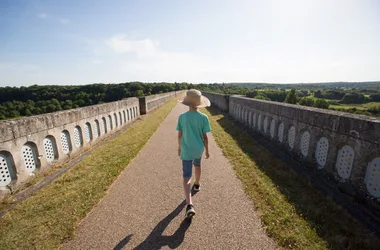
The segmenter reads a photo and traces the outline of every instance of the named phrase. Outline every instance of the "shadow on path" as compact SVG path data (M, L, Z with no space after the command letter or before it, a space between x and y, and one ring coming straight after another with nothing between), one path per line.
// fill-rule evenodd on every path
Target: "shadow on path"
M172 220L180 214L184 209L186 205L186 201L185 200L176 207L172 212L159 222L145 240L136 247L135 246L134 250L143 250L147 249L152 250L160 249L164 246L167 246L172 249L179 247L182 243L184 239L185 234L187 230L191 224L191 220L184 219L181 223L179 227L174 233L173 235L169 236L164 236L162 235L165 230ZM128 244L133 235L131 233L118 243L114 248L114 250L119 250ZM192 197L196 193L192 191Z

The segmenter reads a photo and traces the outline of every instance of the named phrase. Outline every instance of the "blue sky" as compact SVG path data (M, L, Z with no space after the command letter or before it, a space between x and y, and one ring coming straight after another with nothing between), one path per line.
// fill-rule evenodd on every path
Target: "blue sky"
M363 81L380 80L380 0L268 0L264 1L246 0L161 0L118 1L114 0L0 0L0 86L19 86L61 84L115 83L130 81L158 82L162 81L175 82L274 82L279 83L341 81Z

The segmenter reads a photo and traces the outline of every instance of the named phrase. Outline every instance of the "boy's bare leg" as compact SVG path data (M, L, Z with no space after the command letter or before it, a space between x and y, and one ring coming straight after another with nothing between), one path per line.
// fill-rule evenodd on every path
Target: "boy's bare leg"
M199 166L195 166L195 178L196 176L195 180L195 184L199 184L200 183L201 173L201 167Z
M186 200L187 205L192 205L191 190L191 178L184 178L183 185L184 185L184 189Z

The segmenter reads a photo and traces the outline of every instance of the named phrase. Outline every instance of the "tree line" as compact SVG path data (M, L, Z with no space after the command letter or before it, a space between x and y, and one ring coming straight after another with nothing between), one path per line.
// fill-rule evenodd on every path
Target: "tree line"
M367 82L365 83L335 83L313 84L264 84L260 83L224 84L218 84L198 85L202 90L207 91L226 94L234 94L246 96L251 98L288 103L325 109L331 109L359 114L375 116L380 116L380 105L372 106L366 110L354 107L350 108L342 107L348 104L360 104L372 102L380 102L380 82ZM330 105L343 105L340 109L339 107L330 108Z
M127 82L129 83L111 84L92 84L80 86L59 86L55 85L49 86L44 86L34 85L27 87L0 87L0 120L13 118L23 116L35 115L81 107L115 101L125 98L151 95L187 89L191 86L187 83L158 83L150 84L139 82Z
M363 83L365 87L359 88L359 83L337 83L313 84L269 84L253 83L233 84L219 83L207 84L175 83L154 83L129 82L117 84L94 84L75 86L56 86L58 85L44 86L34 85L27 87L0 87L0 120L47 113L115 101L130 97L144 96L194 88L204 91L226 94L234 94L243 95L251 98L296 104L313 107L328 109L331 104L360 104L370 102L380 102L380 82L373 82ZM380 106L378 107L371 107L365 114L369 115L373 114L380 115ZM344 110L355 113L361 113L362 111L353 108ZM308 90L306 86L311 87ZM319 89L315 88L319 85Z

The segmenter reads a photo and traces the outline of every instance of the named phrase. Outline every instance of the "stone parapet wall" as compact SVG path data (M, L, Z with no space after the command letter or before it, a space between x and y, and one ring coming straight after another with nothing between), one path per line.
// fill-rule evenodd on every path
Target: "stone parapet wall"
M42 170L48 169L71 158L86 149L91 147L94 143L104 138L137 119L141 115L140 108L141 103L138 98L133 97L114 102L57 112L11 120L0 121L0 189L5 190L16 186L26 181L30 176L35 174ZM156 106L160 106L169 99L174 97L176 93L173 92L144 98L149 102L154 102Z
M228 112L229 108L229 95L219 94L212 93L208 92L202 92L202 95L206 96L210 101L212 106L214 106L218 108L220 110L224 112Z
M334 178L337 184L342 183L351 186L355 195L377 199L380 199L380 120L376 118L365 116L289 104L260 100L234 95L230 96L204 93L211 100L216 100L216 107L224 107L227 97L229 106L227 112L235 119L251 130L265 137L291 156L308 166L314 167L316 171L320 171Z
M166 93L153 95L149 96L139 97L141 114L146 114L156 109L166 102L166 101L179 95L184 91L173 91Z

